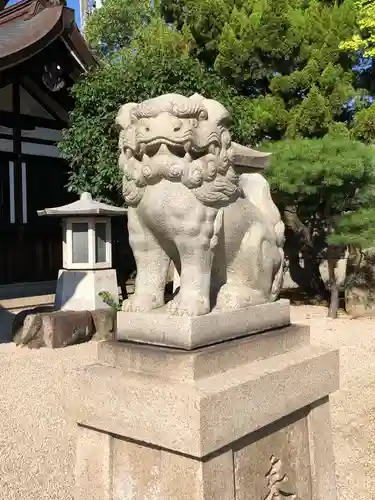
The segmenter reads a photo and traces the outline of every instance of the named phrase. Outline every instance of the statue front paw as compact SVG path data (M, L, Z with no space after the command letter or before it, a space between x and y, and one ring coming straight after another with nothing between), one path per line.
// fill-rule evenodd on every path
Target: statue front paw
M193 294L185 295L180 293L176 297L167 304L167 308L170 315L179 316L198 316L208 314L210 311L210 304L208 299L204 297Z
M147 312L160 307L164 305L164 299L159 299L154 295L144 295L146 294L138 295L134 294L133 296L123 302L122 307L122 312Z

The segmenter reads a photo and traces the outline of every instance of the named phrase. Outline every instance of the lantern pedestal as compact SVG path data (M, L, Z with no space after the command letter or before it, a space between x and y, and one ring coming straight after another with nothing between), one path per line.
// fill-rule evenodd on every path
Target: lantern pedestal
M108 292L115 301L118 302L118 286L116 272L114 269L81 270L71 270L61 269L59 272L54 305L56 309L76 311L89 310L89 311L107 308L109 306L104 303L100 296L100 292Z

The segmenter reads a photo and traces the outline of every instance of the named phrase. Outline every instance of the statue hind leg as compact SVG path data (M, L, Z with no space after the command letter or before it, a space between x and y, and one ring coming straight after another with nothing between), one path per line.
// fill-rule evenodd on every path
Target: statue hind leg
M242 308L252 305L265 303L274 300L272 294L274 281L282 263L282 257L278 248L263 225L260 223L251 226L243 239L239 252L233 261L228 265L226 282L221 288L217 297L216 310L224 310Z

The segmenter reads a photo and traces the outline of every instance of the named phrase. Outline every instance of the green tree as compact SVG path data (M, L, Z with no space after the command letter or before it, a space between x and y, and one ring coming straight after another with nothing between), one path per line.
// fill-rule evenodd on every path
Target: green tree
M349 230L348 220L360 220L362 210L371 206L374 202L375 172L375 156L372 148L358 142L349 140L345 137L332 137L328 135L321 139L303 139L287 140L269 144L267 148L273 153L271 165L268 176L276 200L284 215L287 231L291 232L286 249L289 260L291 275L310 294L317 289L317 281L321 280L319 270L319 259L327 258L329 271L331 299L329 315L336 318L338 305L338 288L335 277L335 268L345 246L354 243ZM301 246L297 240L298 236L303 242L302 251L305 262L302 269L299 265L299 250ZM363 225L358 224L356 234L353 223L350 228L355 233L357 240L361 242Z
M375 143L375 104L372 104L369 108L360 110L354 117L352 130L351 130L353 137L364 142L369 143Z
M357 25L358 29L350 39L344 41L339 45L342 50L357 52L358 51L362 52L365 57L375 57L375 0L355 0L354 6L355 10L354 12L357 17Z
M77 191L90 187L94 195L119 202L116 188L119 184L119 174L117 168L117 132L113 118L123 102L143 100L165 92L202 93L222 101L233 113L233 139L247 145L256 145L266 138L274 140L298 137L321 137L337 125L343 133L346 128L346 102L357 95L352 84L353 75L351 69L353 58L337 50L339 43L352 35L356 26L351 14L352 0L342 2L293 0L161 0L152 4L147 0L106 0L103 7L89 17L86 27L86 35L99 56L99 67L82 79L73 89L75 108L71 116L70 127L65 133L61 148L71 167L70 189Z
M345 0L340 2L316 0L182 0L167 0L161 2L161 10L168 22L174 22L178 29L189 31L192 37L191 53L209 68L213 69L229 84L234 86L240 94L252 98L248 115L253 119L258 141L268 137L276 140L286 137L322 137L333 122L347 122L346 103L356 95L352 68L356 55L338 51L339 44L353 35L356 28L353 12L354 5L353 0ZM263 108L267 114L272 109L272 119L258 122L258 117L263 115Z
M251 123L247 122L246 108L241 97L231 88L225 86L217 75L211 75L202 64L188 55L184 36L171 29L160 19L155 19L142 30L137 38L132 41L129 49L125 48L107 60L103 59L97 69L89 74L73 87L75 106L70 118L70 127L64 131L64 139L59 146L64 156L70 164L71 169L69 189L75 192L88 190L97 198L122 204L120 189L121 178L118 166L118 130L115 124L115 117L120 106L126 102L136 102L165 93L175 92L190 95L197 91L209 97L217 98L231 109L234 117L233 129L237 139L245 142L245 136L252 136ZM149 39L154 41L150 50Z
M153 14L153 10L150 6L150 0L106 0L104 8L94 11L94 14L90 15L85 26L85 36L94 52L100 56L108 57L125 47L129 46L134 38L135 34L141 26L147 25L151 21Z

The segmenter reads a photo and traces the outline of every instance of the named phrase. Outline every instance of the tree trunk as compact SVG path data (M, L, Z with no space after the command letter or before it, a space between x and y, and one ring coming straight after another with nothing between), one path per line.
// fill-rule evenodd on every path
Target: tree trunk
M338 248L328 246L327 255L327 259L329 275L330 295L330 302L329 306L328 317L335 319L337 318L339 306L339 287L337 282L335 270L337 265L338 260L336 254Z
M328 316L333 319L336 319L338 315L339 303L339 285L338 285L335 271L339 260L342 256L345 246L331 245L328 244L327 251L327 260L329 276L330 298L330 302ZM325 215L327 226L327 235L332 234L334 227L334 219L331 212L331 207L327 200L327 203L325 209Z
M323 300L327 298L327 291L324 283L322 279L319 267L319 260L317 252L312 243L310 231L302 222L297 215L297 206L288 206L284 208L283 216L286 227L286 239L285 250L289 263L289 270L291 278L298 286L301 290L309 296ZM301 267L300 257L301 253L305 266Z

